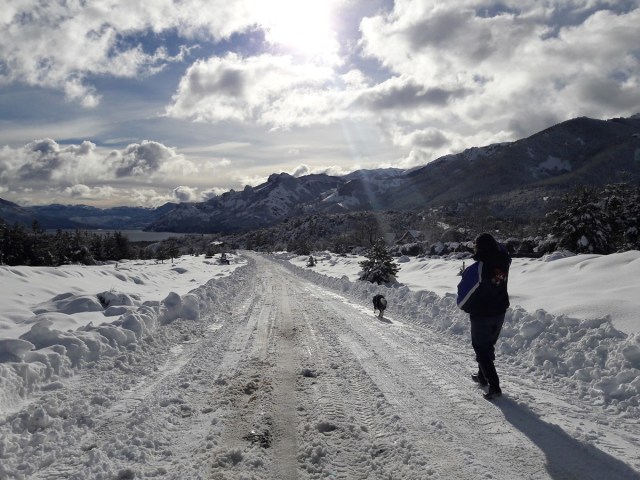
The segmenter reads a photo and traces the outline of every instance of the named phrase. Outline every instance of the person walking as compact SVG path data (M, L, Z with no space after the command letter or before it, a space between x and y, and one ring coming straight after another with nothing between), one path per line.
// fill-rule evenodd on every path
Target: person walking
M478 366L478 372L472 375L472 380L484 387L489 386L483 398L492 400L502 395L499 378L495 366L495 345L499 337L504 321L506 311L510 304L507 286L511 259L504 246L500 245L490 233L482 233L476 238L473 258L475 262L464 270L458 286L457 304L459 308L469 314L471 327L471 340Z

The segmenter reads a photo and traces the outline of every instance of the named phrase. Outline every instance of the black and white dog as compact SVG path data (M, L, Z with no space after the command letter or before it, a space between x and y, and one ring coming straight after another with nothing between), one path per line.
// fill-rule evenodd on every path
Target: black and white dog
M387 302L386 298L382 295L378 294L373 297L373 299L374 315L378 310L379 312L379 318L383 318L384 312L385 311L387 306Z

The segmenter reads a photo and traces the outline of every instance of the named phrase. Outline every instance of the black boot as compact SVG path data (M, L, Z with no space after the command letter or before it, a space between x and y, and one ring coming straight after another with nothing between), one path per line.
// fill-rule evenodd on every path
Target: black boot
M472 380L477 383L481 386L486 386L489 384L488 383L481 371L477 371L479 372L471 375Z
M492 400L502 396L502 392L500 388L501 387L498 387L490 386L487 392L483 396L484 398L488 400Z

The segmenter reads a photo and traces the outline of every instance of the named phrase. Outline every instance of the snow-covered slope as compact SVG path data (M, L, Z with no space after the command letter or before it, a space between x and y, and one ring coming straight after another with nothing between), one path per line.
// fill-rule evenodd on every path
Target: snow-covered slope
M149 229L159 231L198 232L230 232L254 229L278 223L288 216L303 213L303 206L320 199L322 194L336 188L341 182L340 178L326 175L310 175L298 178L284 173L271 175L266 183L253 187L248 186L241 192L230 191L203 203L189 204L180 204L175 209L152 224Z

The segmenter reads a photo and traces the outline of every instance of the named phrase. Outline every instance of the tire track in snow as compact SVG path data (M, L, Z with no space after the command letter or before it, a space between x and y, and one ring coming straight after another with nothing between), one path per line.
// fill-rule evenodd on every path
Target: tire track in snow
M322 442L333 436L339 435L338 429L345 424L359 425L366 430L365 424L372 425L370 417L363 421L362 409L355 406L351 401L354 397L363 393L363 389L349 382L349 392L345 392L344 384L347 379L340 375L340 366L344 360L335 350L335 345L331 345L323 335L317 335L317 318L310 317L306 301L298 302L298 310L296 314L303 322L302 339L305 349L309 353L305 363L305 374L300 382L301 391L305 397L303 415L301 422L304 427L301 435L305 440L305 446L300 450L301 468L310 473L330 470L332 478L367 478L369 471L356 461L358 450L348 441L340 442L338 448L342 454L338 456L327 449L328 442ZM327 465L322 465L321 460L328 460ZM306 295L299 295L303 300Z
M297 470L297 403L296 386L297 374L300 370L297 349L297 327L293 317L289 300L292 295L295 301L295 294L287 280L282 288L278 288L276 296L279 302L278 308L280 316L275 348L276 352L276 364L274 370L274 388L273 431L274 438L273 449L276 477L281 480L294 480L298 478Z
M317 298L310 294L308 284L303 282L298 285L304 292L304 301L300 302L301 316L305 322L304 341L309 357L308 361L318 375L306 381L312 384L302 388L312 398L304 402L308 407L303 423L306 429L303 435L305 445L301 455L305 462L305 469L313 479L329 475L333 478L356 479L379 478L426 478L430 476L430 468L421 452L410 443L404 441L404 427L397 422L397 417L377 387L359 365L353 354L342 342L335 326L349 322L348 316L324 315L326 311Z
M259 472L267 478L287 480L298 478L297 463L297 399L295 395L298 359L297 330L290 308L288 282L283 278L276 279L260 258L256 260L259 269L257 274L265 293L260 301L260 308L252 312L246 324L251 332L243 348L231 347L236 353L237 363L228 365L229 377L224 402L227 406L226 411L221 420L222 430L214 454L210 478L241 478L249 470L253 476Z

